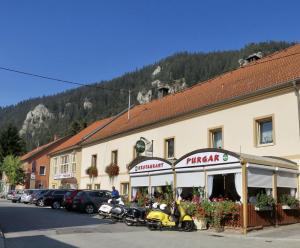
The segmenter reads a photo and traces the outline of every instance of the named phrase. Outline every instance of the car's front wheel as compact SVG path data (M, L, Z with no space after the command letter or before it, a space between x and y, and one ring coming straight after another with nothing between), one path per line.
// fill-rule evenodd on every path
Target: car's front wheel
M53 203L52 206L53 209L59 209L61 206L59 202L57 201Z
M91 204L87 204L85 207L85 212L88 214L93 214L94 212L94 206Z
M44 201L41 199L37 201L37 206L42 207L44 207Z

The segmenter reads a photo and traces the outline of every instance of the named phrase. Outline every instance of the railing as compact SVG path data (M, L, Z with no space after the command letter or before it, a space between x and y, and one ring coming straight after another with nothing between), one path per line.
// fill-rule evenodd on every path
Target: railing
M277 204L272 210L262 211L256 211L254 205L248 203L248 223L247 228L263 227L281 225L300 223L300 208L294 209L282 209L282 204ZM238 214L234 216L228 216L224 221L224 226L232 228L243 228L243 208L242 204L239 208Z

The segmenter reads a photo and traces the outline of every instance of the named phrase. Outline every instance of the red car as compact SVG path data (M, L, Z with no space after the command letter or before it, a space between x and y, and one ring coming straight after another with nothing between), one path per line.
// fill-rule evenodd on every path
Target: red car
M69 211L73 210L72 209L73 202L73 198L77 195L77 193L81 191L82 190L72 190L74 191L67 192L64 196L62 204L63 208L64 207Z

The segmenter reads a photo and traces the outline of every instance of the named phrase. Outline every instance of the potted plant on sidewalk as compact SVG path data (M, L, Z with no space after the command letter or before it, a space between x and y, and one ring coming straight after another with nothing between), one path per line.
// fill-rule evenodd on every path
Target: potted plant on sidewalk
M255 211L272 211L275 204L275 201L272 195L268 195L263 193L261 193L257 195L257 201L255 205Z
M207 228L207 222L205 209L200 205L202 204L197 204L194 211L193 218L195 225L198 231L199 230L206 230Z

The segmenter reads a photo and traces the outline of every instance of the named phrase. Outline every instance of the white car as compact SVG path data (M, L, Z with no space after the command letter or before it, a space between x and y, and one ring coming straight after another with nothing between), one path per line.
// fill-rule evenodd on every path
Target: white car
M23 194L21 196L21 203L25 203L26 204L30 203L32 197L32 193L33 194L35 190L30 189L28 190L24 190Z

